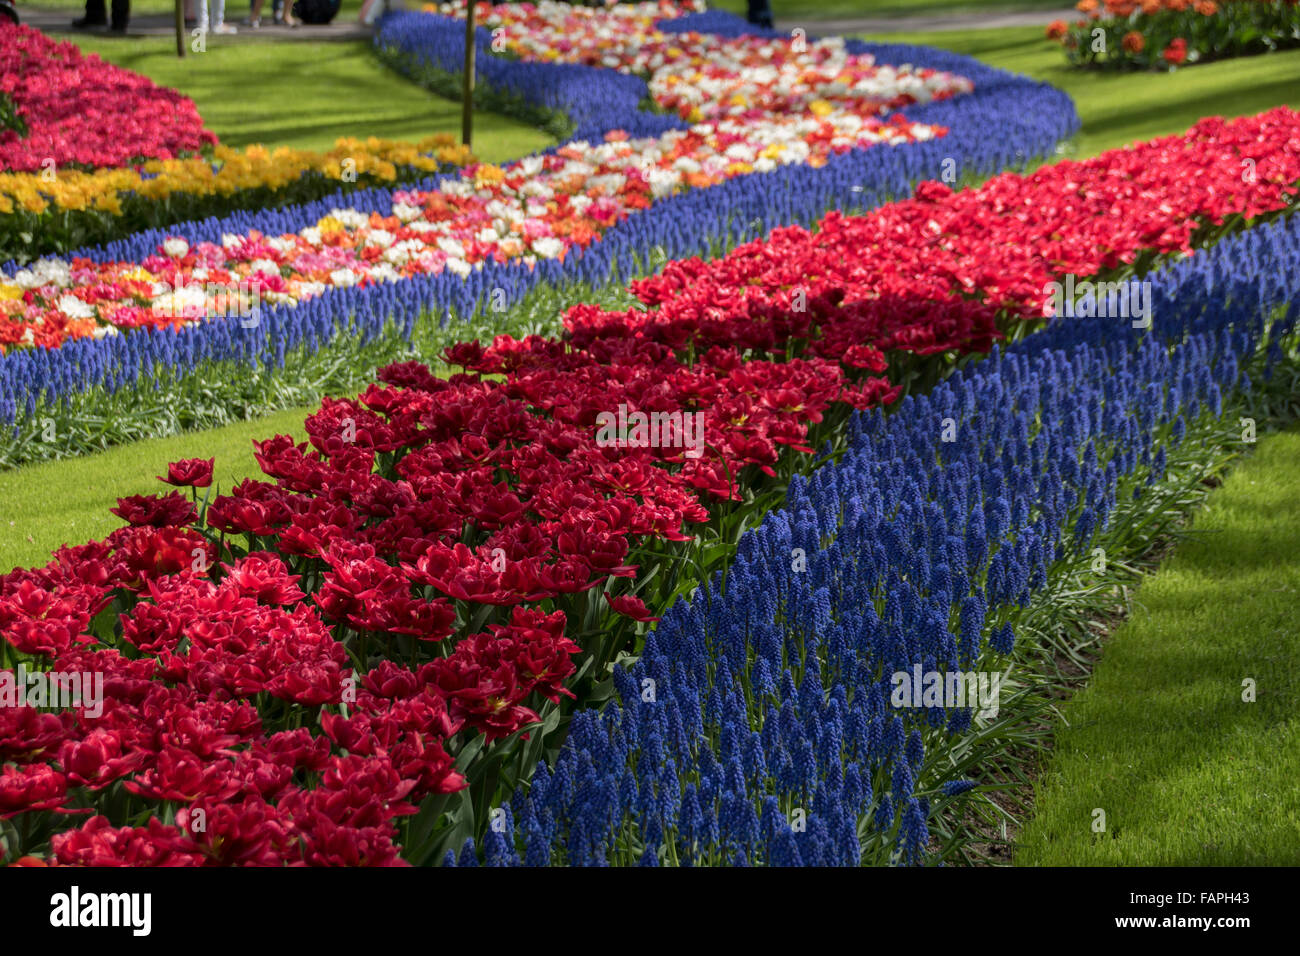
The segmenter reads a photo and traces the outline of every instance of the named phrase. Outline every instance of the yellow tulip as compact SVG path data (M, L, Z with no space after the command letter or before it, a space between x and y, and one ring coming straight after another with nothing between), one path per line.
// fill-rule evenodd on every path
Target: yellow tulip
M434 172L443 164L468 165L474 161L472 153L449 134L437 133L413 143L369 137L363 142L355 137L338 138L333 149L323 154L281 146L271 150L258 144L241 151L219 144L213 148L211 157L197 156L165 160L148 160L136 168L103 169L90 172L61 169L57 182L45 183L37 173L0 173L0 214L12 213L17 206L39 215L52 207L69 211L93 209L121 215L123 194L133 192L149 200L162 200L176 193L203 196L226 195L256 187L280 188L313 171L334 179L343 179L345 159L357 171L385 181L395 181L400 167ZM482 183L499 181L505 174L497 167L482 167L477 178Z

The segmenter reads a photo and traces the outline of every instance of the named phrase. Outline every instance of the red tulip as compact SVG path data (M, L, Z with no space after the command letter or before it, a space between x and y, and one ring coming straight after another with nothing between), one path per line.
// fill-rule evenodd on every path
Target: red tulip
M624 595L613 598L607 591L604 596L607 602L614 611L639 622L648 622L660 620L652 615L641 599L632 595Z
M213 479L213 471L215 459L203 459L194 458L179 460L168 465L168 473L166 477L159 476L159 480L169 484L185 487L202 488L209 487Z

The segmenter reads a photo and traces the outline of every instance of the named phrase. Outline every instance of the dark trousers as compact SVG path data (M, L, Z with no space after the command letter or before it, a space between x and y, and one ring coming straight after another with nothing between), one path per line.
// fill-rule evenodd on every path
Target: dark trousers
M773 16L769 0L748 0L747 9L747 19L750 24L770 29L773 27Z
M129 15L129 0L112 0L111 6L112 16L112 25L126 27ZM86 0L85 11L86 18L93 22L102 22L106 20L105 0Z

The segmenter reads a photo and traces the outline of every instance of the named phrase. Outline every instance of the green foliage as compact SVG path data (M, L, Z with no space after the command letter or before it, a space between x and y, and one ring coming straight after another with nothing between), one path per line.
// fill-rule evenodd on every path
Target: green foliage
M3 93L0 93L0 131L10 130L16 132L20 138L26 135L27 131L26 125L22 118L17 112L16 108L11 98Z

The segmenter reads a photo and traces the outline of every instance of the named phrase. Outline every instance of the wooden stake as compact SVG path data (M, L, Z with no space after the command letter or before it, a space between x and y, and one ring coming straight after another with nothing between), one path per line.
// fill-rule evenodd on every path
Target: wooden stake
M471 144L473 119L473 94L475 82L475 19L474 0L467 0L466 23L462 116L462 141L468 148Z

